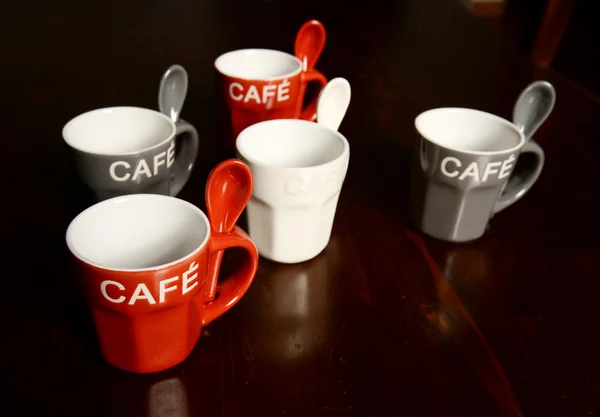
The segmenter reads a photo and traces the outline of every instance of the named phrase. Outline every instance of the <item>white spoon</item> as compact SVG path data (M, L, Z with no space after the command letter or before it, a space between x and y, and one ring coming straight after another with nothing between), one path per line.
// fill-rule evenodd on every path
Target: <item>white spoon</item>
M514 105L513 112L513 124L523 133L526 142L530 140L534 134L552 112L556 99L556 94L552 85L546 81L535 81L527 86L520 94ZM501 187L501 194L505 192L508 182Z
M519 96L515 104L513 111L513 122L524 134L526 141L530 140L533 135L546 119L552 111L556 100L556 94L554 88L549 82L543 81L535 81L526 87Z
M349 105L351 97L351 88L349 82L343 78L340 77L330 80L320 93L317 102L317 123L325 126L337 131L345 115Z
M188 76L186 71L181 65L173 65L165 71L160 82L158 102L160 112L170 117L173 122L177 124L186 97L188 85Z

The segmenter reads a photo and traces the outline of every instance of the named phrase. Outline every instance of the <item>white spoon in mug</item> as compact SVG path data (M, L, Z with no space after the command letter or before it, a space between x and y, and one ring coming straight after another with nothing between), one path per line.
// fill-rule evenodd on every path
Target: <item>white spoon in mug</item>
M533 135L546 119L552 111L556 100L556 94L552 85L546 81L535 81L526 87L519 96L515 104L513 111L513 122L524 134L526 141L530 140Z
M514 105L513 112L513 124L523 133L526 142L530 140L534 134L552 112L556 99L556 94L552 85L546 81L535 81L527 86L520 94ZM501 188L500 194L504 193L508 183L507 181Z
M349 82L343 78L340 77L330 80L320 93L317 102L317 123L325 126L337 131L345 115L349 105L351 97L351 88Z
M158 102L160 112L170 117L173 122L177 123L186 97L188 85L188 76L186 71L181 65L173 65L165 71L160 82Z

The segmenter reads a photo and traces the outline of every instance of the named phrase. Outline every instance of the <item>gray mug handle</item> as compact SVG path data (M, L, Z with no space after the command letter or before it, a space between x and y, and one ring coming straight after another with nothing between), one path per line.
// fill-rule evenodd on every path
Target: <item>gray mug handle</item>
M199 147L199 136L196 129L190 124L181 119L176 124L176 140L183 140L179 152L175 155L175 160L172 179L171 196L176 196L181 190L187 182L195 164ZM183 138L178 137L183 134L187 134Z
M536 162L533 168L523 173L511 175L503 191L496 202L493 209L492 214L496 214L514 203L524 196L537 180L543 168L545 159L544 153L541 147L530 139L521 149L521 153L533 153L536 157Z

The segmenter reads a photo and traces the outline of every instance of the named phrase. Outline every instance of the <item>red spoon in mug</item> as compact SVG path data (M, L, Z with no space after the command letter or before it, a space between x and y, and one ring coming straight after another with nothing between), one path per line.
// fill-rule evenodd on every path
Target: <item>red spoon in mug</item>
M321 54L326 42L326 34L324 26L318 20L311 20L302 25L296 36L294 48L294 54L302 62L303 80L300 95L303 98L306 91L307 84L311 82L318 82L321 90L327 82L323 74L313 68ZM316 121L316 100L314 100L301 113L300 118L305 120Z
M308 71L313 69L326 43L326 32L324 26L318 20L311 20L302 25L296 36L294 50L294 55L302 61L303 65L303 71Z
M232 231L236 222L246 206L252 194L253 188L253 177L249 167L242 161L238 159L228 159L217 165L211 172L208 178L205 193L207 211L212 233L227 233ZM207 302L214 300L221 261L224 251L220 251L213 254L210 259L208 271L214 271L212 276L207 276L208 285Z

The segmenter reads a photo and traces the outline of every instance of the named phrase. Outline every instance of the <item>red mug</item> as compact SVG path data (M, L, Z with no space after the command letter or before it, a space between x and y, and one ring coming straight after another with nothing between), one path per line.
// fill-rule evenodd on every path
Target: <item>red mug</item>
M81 270L84 291L92 312L103 356L107 362L121 369L138 373L158 372L178 364L187 358L199 338L202 328L229 310L246 293L257 271L258 257L256 248L244 231L236 226L230 232L220 233L212 231L208 218L200 209L190 203L174 197L150 194L133 194L109 199L94 205L79 214L70 224L66 233L67 244ZM220 263L210 262L212 257L231 247L241 247L247 255L240 267L224 280L218 283L209 278ZM217 293L213 300L207 298L207 293ZM226 211L226 203L214 204ZM207 285L216 285L216 291L209 289Z
M326 37L324 26L319 22L315 20L304 23L297 35L295 45L295 56L284 52L267 49L245 49L228 52L218 57L214 64L219 76L219 88L224 106L222 115L226 117L225 125L229 125L231 137L229 142L231 146L241 131L252 124L273 119L302 119L312 121L316 121L316 101L320 90L327 84L327 80L323 74L313 68L324 46ZM304 108L304 96L309 82L317 82L319 86L317 93L311 102Z

